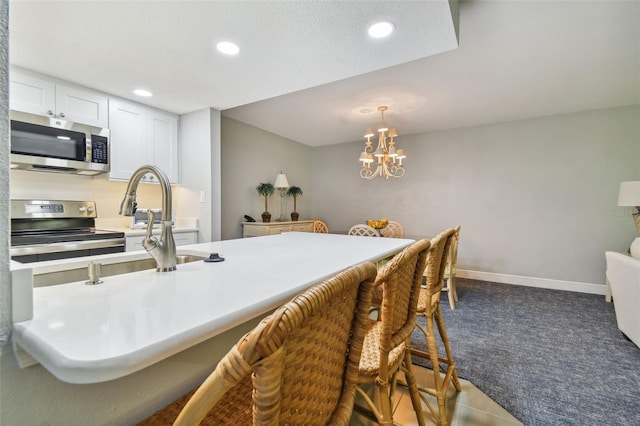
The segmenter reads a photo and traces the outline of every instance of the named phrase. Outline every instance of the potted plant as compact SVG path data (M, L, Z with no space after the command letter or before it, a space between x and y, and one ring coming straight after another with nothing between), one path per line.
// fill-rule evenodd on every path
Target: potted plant
M293 197L294 205L293 212L291 213L291 217L292 221L297 221L299 217L299 213L295 210L297 210L297 206L296 202L298 196L302 196L303 195L303 191L299 187L295 186L291 186L287 191L287 195Z
M264 223L270 223L271 215L268 211L268 197L272 195L275 191L273 184L266 182L268 183L260 183L256 188L257 192L262 196L264 196L265 204L265 210L262 214L262 218Z

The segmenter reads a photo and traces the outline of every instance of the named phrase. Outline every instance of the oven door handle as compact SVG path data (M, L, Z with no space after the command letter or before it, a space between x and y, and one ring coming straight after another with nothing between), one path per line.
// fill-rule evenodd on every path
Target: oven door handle
M10 248L10 257L16 256L27 255L60 252L82 250L125 246L125 238L115 238L113 239L90 240L56 243L38 244L19 246L14 246Z

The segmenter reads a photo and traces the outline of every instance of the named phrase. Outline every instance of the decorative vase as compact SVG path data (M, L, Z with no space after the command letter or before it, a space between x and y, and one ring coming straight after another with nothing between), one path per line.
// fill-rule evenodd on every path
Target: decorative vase
M293 212L292 211L291 216L292 221L298 221L299 217L299 213L297 212Z
M269 223L271 219L271 214L267 211L266 211L262 213L262 219L264 223Z

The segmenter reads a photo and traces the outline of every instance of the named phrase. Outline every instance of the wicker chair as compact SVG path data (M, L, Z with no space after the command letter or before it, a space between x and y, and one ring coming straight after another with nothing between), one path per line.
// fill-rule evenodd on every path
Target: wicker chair
M448 291L448 297L451 309L455 311L455 304L458 300L458 297L456 287L456 271L458 247L460 232L460 226L458 225L454 230L454 234L448 255L444 275L444 284L442 291Z
M398 238L404 238L405 234L404 228L399 222L395 221L389 221L386 227L380 230L383 237Z
M426 328L417 321L416 326L421 330L425 337L427 345L427 352L413 348L410 353L430 360L434 375L434 388L420 388L424 391L436 397L438 404L438 411L434 408L424 396L420 395L433 416L438 420L438 424L447 425L446 399L448 384L452 382L456 391L461 391L460 385L455 364L450 347L448 338L440 307L440 296L443 286L446 255L449 251L455 234L455 229L448 229L431 240L431 248L427 261L427 274L426 287L421 289L417 310L417 315L425 318ZM434 319L437 325L439 335L447 357L442 357L438 354L438 350L435 338ZM443 379L440 372L442 366L445 374Z
M347 234L350 235L361 236L376 237L380 237L380 233L377 230L370 226L365 224L356 224L350 228Z
M448 292L448 298L451 310L455 310L455 304L458 300L458 297L455 284L458 247L460 231L460 226L457 226L454 230L454 235L450 247L444 260L445 264L445 269L443 277L444 283L443 288L440 290ZM423 276L428 277L428 265Z
M315 218L317 219L313 219L313 232L316 233L327 233L329 232L327 223L325 221Z
M423 273L430 244L429 240L419 240L392 258L378 273L376 280L376 292L382 287L382 296L379 321L369 320L360 366L358 393L364 402L356 405L355 409L359 412L381 424L392 425L393 398L396 385L397 373L402 370L406 378L411 398L419 425L425 425L418 389L411 362L410 339L415 326L416 311ZM369 396L363 385L370 387L378 394L377 398ZM375 405L374 400L379 401L379 406Z
M219 363L213 372L198 389L176 401L140 423L144 425L176 425L263 425L294 424L317 425L333 424L348 425L355 399L359 365L368 311L377 271L372 263L367 262L349 268L304 292L266 318L236 344Z

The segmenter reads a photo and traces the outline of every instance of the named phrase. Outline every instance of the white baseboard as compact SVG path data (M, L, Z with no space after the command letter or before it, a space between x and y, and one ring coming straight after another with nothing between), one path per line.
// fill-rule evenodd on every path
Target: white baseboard
M557 280L541 278L494 273L468 270L457 269L456 273L456 277L474 279L485 281L534 287L558 290L572 291L576 292L605 295L605 284L598 284Z

